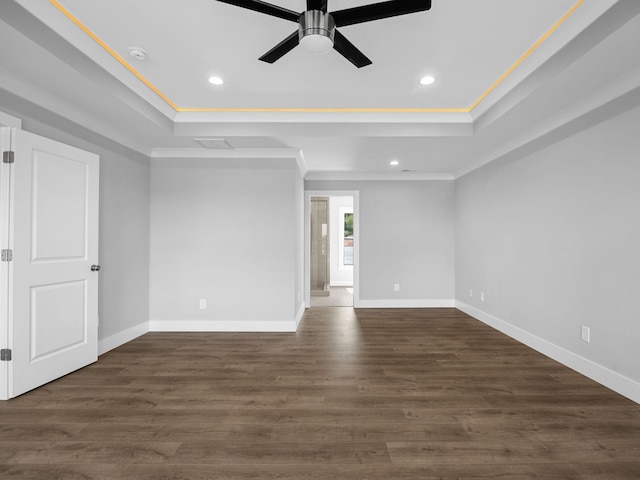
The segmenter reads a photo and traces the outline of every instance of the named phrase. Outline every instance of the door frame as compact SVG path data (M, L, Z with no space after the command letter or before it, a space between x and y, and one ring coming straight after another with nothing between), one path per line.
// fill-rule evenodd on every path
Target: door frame
M0 210L0 230L3 234L0 240L0 249L9 249L9 208L8 204L10 196L11 176L10 165L0 164ZM0 301L0 348L9 348L9 262L0 262L0 297L8 301ZM22 129L22 120L0 110L0 154L6 150L11 150L11 128ZM0 362L0 400L7 400L9 395L8 384L9 362Z
M0 169L0 232L2 232L2 238L0 238L0 249L5 249L9 248L9 205L11 181L11 170L10 165L2 163ZM0 348L9 348L9 263L7 262L0 262ZM0 400L7 400L9 397L9 387L8 383L9 375L9 362L0 362ZM0 116L0 153L6 150L10 150L11 129L5 124Z
M305 305L307 309L311 306L310 283L310 197L321 196L351 196L353 199L354 223L354 255L353 278L353 308L360 308L359 281L359 257L360 229L359 222L360 218L359 195L359 190L305 190L304 220L304 285Z

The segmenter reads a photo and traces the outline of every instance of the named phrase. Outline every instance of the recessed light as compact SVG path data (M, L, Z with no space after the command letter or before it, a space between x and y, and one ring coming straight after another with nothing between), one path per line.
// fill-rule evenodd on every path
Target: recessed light
M419 83L422 85L432 85L436 80L434 76L429 75L421 78Z
M209 77L208 81L213 85L219 86L224 84L224 80L220 77L214 76L210 76L212 77Z
M399 165L400 162L397 160L391 160L389 164L392 166L396 166Z

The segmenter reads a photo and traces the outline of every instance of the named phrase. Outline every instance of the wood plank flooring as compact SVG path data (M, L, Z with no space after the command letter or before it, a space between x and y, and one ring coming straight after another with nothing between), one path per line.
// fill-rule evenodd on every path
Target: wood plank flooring
M309 308L297 334L212 333L150 333L101 357L99 362L11 401L0 402L0 479L92 480L243 480L247 479L284 480L526 479L621 480L640 479L640 406L520 344L454 309L358 310L347 308Z
M353 287L335 286L331 286L329 290L329 296L311 296L310 299L312 307L353 307Z

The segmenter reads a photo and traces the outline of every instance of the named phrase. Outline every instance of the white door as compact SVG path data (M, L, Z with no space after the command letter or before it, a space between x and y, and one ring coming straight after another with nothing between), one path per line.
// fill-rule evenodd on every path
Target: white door
M98 264L98 222L99 156L13 128L11 132L11 149L14 153L14 163L2 165L10 170L9 245L14 257L8 264L8 339L12 357L8 365L8 397L14 397L89 364L97 360L98 298L98 272L91 267Z

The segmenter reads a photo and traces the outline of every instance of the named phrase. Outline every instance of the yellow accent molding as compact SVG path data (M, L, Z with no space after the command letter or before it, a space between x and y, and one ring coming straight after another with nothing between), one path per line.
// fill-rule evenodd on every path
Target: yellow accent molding
M178 108L172 101L150 82L136 70L111 48L87 27L55 0L50 0L50 3L55 7L92 39L108 53L128 70L169 105L176 110L178 110Z
M584 0L579 0L541 37L510 67L470 106L469 111L471 111L494 90L527 58L562 24L573 14L578 7L584 3Z
M94 33L66 9L56 0L50 0L51 4L136 77L177 112L242 113L469 113L474 109L492 92L550 36L583 4L585 0L579 0L512 65L481 95L468 108L334 108L325 108L267 107L261 108L257 107L239 108L214 107L190 108L179 107L119 55Z

